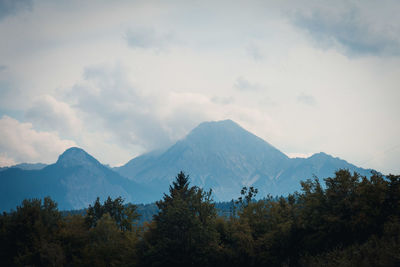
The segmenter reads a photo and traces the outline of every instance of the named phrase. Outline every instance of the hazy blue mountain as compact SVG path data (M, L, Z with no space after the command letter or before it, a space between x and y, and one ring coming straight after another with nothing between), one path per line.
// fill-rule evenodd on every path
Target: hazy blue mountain
M16 207L24 198L42 198L49 195L59 203L60 209L76 209L85 208L94 201L97 196L101 198L122 196L127 202L148 203L161 199L178 172L182 170L190 175L191 183L207 189L212 187L216 201L227 201L238 197L243 186L254 186L259 189L261 198L267 194L278 195L290 193L300 189L300 181L316 176L322 178L332 176L337 169L344 168L369 176L370 170L361 169L345 161L320 152L308 158L299 158L291 159L267 142L245 130L231 120L215 122L204 122L194 129L183 139L165 150L148 153L135 158L119 168L111 168L102 164L80 148L70 148L60 155L56 163L44 167L23 165L11 167L0 171L0 210L8 210Z
M264 193L270 193L273 195L278 195L290 193L300 189L300 181L304 181L316 177L321 179L333 176L336 170L341 169L347 169L352 172L356 172L364 176L370 177L372 169L366 169L360 168L341 159L322 152L313 155L308 158L292 158L288 167L284 169L282 169L280 175L275 178L275 181L259 181L252 186L259 188L261 188Z
M133 159L123 166L114 169L122 175L127 177L138 183L151 187L159 197L164 192L177 173L181 170L190 175L193 184L206 188L212 188L216 200L224 201L239 197L240 189L244 186L256 186L264 197L268 193L274 195L286 194L300 189L299 181L311 178L315 175L322 178L332 176L337 169L344 168L361 173L363 175L370 175L370 170L361 169L338 158L335 158L324 153L319 153L305 159L301 158L291 159L267 142L247 131L231 120L226 120L215 122L204 122L190 132L185 138L179 141L164 152L148 153Z
M12 166L6 167L0 167L0 171L5 170L11 168L17 168L25 170L38 170L42 169L47 166L47 164L39 163L21 163Z
M97 196L103 199L110 195L113 197L121 196L128 202L135 202L146 201L147 192L143 187L111 170L99 162L80 148L70 148L60 155L56 163L47 166L39 170L25 170L18 168L10 168L0 172L0 200L1 210L8 210L17 206L24 198L42 198L46 196L51 196L59 205L60 209L76 209L83 208L94 202Z

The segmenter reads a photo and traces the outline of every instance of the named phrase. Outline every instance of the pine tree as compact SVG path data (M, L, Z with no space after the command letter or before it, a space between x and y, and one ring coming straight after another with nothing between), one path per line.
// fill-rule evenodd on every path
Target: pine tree
M218 243L218 235L215 228L216 211L211 198L211 191L205 192L201 189L195 186L189 187L189 177L182 172L180 172L172 184L169 189L169 194L164 194L163 200L156 202L160 212L154 216L153 224L150 225L142 243L142 252L141 264L148 266L210 266L213 260L213 255Z

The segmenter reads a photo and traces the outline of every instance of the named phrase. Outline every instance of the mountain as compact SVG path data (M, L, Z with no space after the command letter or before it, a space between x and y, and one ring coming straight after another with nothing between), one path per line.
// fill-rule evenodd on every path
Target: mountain
M36 170L26 170L18 168L9 168L0 172L0 196L1 210L10 210L20 204L23 199L28 198L42 198L46 196L51 196L59 205L59 209L76 209L83 208L94 202L98 195L102 200L108 196L116 197L121 196L128 202L138 202L146 199L147 196L146 191L143 187L111 170L99 162L83 150L79 148L70 148L60 155L56 163L47 166L42 169Z
M371 171L359 168L345 161L320 152L306 159L300 158L290 158L267 142L244 129L231 120L213 122L204 122L194 129L184 138L163 152L153 152L136 157L123 166L113 169L122 175L138 183L151 187L160 198L177 173L182 170L191 176L191 183L207 189L212 188L216 200L224 201L239 197L240 189L244 186L253 186L259 189L260 195L264 196L268 193L274 195L284 195L300 189L300 181L316 176L322 178L332 176L337 169L344 168L358 172L363 175L369 176Z
M215 201L227 201L238 197L243 186L253 186L259 189L259 196L274 195L284 195L300 189L300 181L316 176L322 178L332 176L336 170L343 168L358 172L362 175L369 176L371 171L359 168L341 159L322 153L315 154L308 158L290 158L267 142L244 129L231 120L213 122L204 122L194 129L184 138L165 150L155 151L136 157L123 166L114 169L104 165L80 148L70 148L60 155L56 163L45 166L39 166L24 164L2 169L0 173L0 210L5 211L16 208L24 198L42 198L49 195L57 202L62 210L84 208L93 203L97 196L101 198L122 196L126 202L148 203L161 199L176 175L182 170L190 175L191 183L206 189L212 188Z
M23 163L19 164L7 167L0 167L0 171L2 171L11 168L17 168L25 170L38 170L42 169L47 166L47 164L39 163Z

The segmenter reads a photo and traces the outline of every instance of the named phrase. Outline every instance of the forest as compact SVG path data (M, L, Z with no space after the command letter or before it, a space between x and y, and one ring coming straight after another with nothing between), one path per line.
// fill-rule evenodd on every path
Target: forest
M382 175L374 172L370 179L345 170L338 170L334 176L320 180L316 178L301 182L302 190L284 197L257 196L257 189L244 187L241 191L241 197L231 203L229 212L220 213L212 197L212 192L191 185L189 176L182 172L177 175L162 199L156 202L157 211L148 221L141 223L137 205L124 203L122 198L108 198L103 202L98 199L83 212L67 213L58 210L57 205L51 198L25 200L14 210L0 215L0 266L400 266L400 175Z

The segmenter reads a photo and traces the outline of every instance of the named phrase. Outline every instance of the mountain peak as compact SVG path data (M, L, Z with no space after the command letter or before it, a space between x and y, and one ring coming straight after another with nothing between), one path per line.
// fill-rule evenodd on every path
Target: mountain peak
M255 168L249 166L257 165L257 168L272 168L281 162L288 160L288 157L270 144L257 136L249 132L231 120L204 122L195 128L184 138L171 147L161 156L162 162L168 162L168 164L177 164L174 162L178 162L181 169L188 170L201 169L205 178L211 171L211 167L201 167L204 166L211 166L221 172L222 165L227 168L227 172L236 168L241 169L248 176L250 172L255 171Z
M61 165L64 167L80 166L87 165L95 165L100 164L99 162L85 151L83 149L76 147L72 147L64 151L64 153L60 155L56 163L56 164Z
M243 149L244 150L255 149L256 152L261 148L271 150L281 155L279 157L283 156L287 158L286 156L264 140L246 130L234 121L227 119L227 120L203 122L191 131L182 141L187 143L196 144L205 147L212 147L216 150L220 150L221 151L225 149L231 150L235 148L239 150Z
M318 152L320 153L316 153L311 156L312 157L326 157L324 158L328 157L332 157L331 156L323 152Z
M216 121L210 121L201 123L189 133L186 137L187 141L189 139L205 138L214 137L222 137L223 139L228 136L244 134L248 134L253 135L247 131L239 125L233 121L229 119L226 120Z
M71 147L67 149L63 152L63 154L74 153L86 153L86 154L88 153L81 148L77 147Z
M206 121L199 124L198 127L213 127L217 126L222 127L232 127L232 126L236 127L240 127L237 123L230 119L224 119L226 120L214 121Z
M213 121L208 121L200 123L200 124L189 133L206 130L215 129L221 129L228 130L239 129L244 130L240 125L233 121L229 119L225 119L227 120Z

